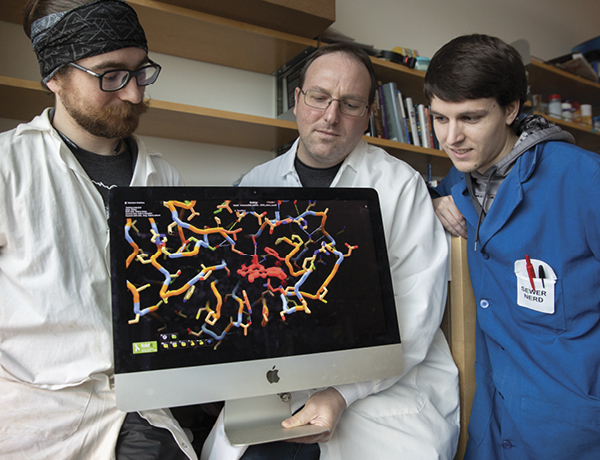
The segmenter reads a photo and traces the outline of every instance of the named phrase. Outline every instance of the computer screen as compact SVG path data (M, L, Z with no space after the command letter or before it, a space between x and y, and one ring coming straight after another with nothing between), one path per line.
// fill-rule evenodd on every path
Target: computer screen
M377 192L363 188L161 187L129 187L113 189L109 197L115 385L118 408L127 411L179 406L216 401L229 401L394 376L402 372L401 341Z

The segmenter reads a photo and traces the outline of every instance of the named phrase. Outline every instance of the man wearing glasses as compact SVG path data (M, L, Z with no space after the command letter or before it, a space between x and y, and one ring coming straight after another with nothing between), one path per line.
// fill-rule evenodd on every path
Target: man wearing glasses
M372 187L379 192L387 246L404 351L405 373L394 378L357 384L343 385L303 394L293 393L294 409L305 406L283 424L288 427L307 424L319 424L330 428L326 433L298 440L253 446L246 450L229 445L219 420L203 446L202 460L255 459L351 460L378 459L452 459L455 454L459 430L459 411L457 371L445 339L439 328L445 305L448 245L443 230L434 213L426 186L420 175L406 164L361 139L367 127L378 81L369 58L361 49L349 45L337 44L321 48L312 55L305 65L295 92L295 108L299 137L287 153L250 171L241 181L241 186Z
M39 62L44 85L55 95L55 105L31 121L0 135L0 247L0 458L65 459L179 459L197 458L184 432L167 410L127 414L116 409L113 387L110 280L106 204L109 189L116 186L182 185L181 175L158 154L150 153L134 134L141 114L145 112L144 87L155 82L161 69L148 58L145 35L134 10L120 0L31 0L26 7L24 26Z

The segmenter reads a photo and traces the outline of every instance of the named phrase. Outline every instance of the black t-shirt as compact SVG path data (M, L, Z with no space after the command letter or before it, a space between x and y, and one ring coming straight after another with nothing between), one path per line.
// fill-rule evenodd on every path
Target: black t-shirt
M57 131L79 162L100 193L102 197L106 210L108 210L108 198L110 189L119 186L130 186L138 152L137 144L133 138L128 138L123 141L124 147L119 154L111 155L99 155L81 148L74 143L64 135Z
M305 187L329 187L341 166L342 162L330 168L314 168L305 164L295 156L294 166L302 184Z

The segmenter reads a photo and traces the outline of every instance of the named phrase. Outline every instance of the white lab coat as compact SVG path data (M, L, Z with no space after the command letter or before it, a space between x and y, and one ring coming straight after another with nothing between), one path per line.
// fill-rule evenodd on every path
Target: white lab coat
M445 306L447 282L447 266L448 246L444 231L434 213L426 186L419 174L403 162L362 140L344 162L333 181L331 187L373 187L379 195L403 343L405 370L402 375L384 380L336 386L348 405L330 441L320 444L322 460L407 459L452 459L455 455L459 431L458 373L445 339L439 327ZM302 186L293 166L298 140L287 153L250 171L242 180L241 185L280 186ZM206 442L201 456L201 460L226 460L240 458L245 448L232 447L224 436L222 414ZM309 394L294 394L295 407L301 407Z
M111 302L108 227L102 198L81 166L50 124L48 110L28 123L0 135L0 459L113 459L117 436L126 414L116 409L113 387L113 365L111 327ZM139 150L131 185L182 185L180 174L158 154L147 152L143 143L136 138ZM197 458L187 438L168 410L145 411L141 414L153 424L170 429L179 444L191 458Z

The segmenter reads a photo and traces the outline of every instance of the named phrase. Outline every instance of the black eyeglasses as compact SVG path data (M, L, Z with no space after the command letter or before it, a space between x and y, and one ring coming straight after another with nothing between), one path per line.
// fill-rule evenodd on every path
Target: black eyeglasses
M100 89L105 92L112 92L120 90L128 84L132 77L135 77L138 86L146 86L154 83L157 79L161 70L161 66L148 59L149 64L134 70L121 69L109 70L99 74L75 63L69 63L70 66L85 72L99 79Z
M339 109L342 114L354 117L361 117L365 112L367 108L367 104L359 100L349 99L345 98L339 99L335 99L328 95L317 91L309 90L306 91L300 90L304 97L304 103L310 107L322 110L326 110L334 100L339 102Z

